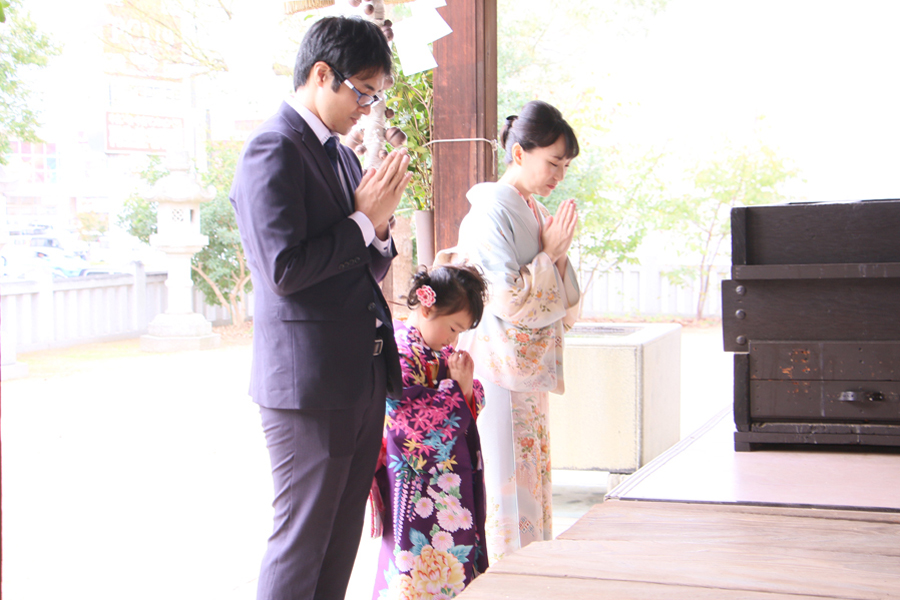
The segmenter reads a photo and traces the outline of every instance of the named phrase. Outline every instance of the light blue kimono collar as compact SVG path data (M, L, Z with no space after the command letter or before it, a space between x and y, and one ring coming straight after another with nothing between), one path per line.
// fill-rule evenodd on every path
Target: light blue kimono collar
M485 203L496 203L509 212L533 219L531 210L516 189L508 184L497 182L485 182L474 185L467 193L467 198L473 206Z

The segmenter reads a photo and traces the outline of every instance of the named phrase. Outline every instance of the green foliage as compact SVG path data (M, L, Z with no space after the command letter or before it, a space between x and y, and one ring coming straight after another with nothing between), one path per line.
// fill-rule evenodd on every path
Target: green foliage
M668 0L571 0L549 3L545 0L498 0L498 21L502 24L498 29L498 120L501 128L507 116L516 114L523 105L532 99L543 99L558 107L574 127L579 112L588 124L608 118L602 106L603 96L594 86L594 79L580 71L580 65L601 64L602 56L588 61L584 59L602 26L602 35L614 32L625 35L640 31L651 17L665 8Z
M668 281L671 286L682 287L686 286L695 280L697 275L697 267L686 266L682 265L661 271L661 275Z
M234 325L244 322L246 308L242 302L243 295L252 289L250 275L239 234L234 211L229 199L229 193L243 142L220 142L208 144L208 169L203 175L203 184L215 186L216 194L213 200L201 205L201 232L209 238L208 244L192 258L192 276L194 284L202 291L208 304L213 305L219 304L229 309Z
M149 244L150 236L157 233L157 203L148 201L137 192L127 198L124 202L123 210L117 218L117 225L122 228L129 234L137 238L145 244ZM155 155L151 155L144 170L139 173L140 178L148 187L169 173L162 165L162 157Z
M108 215L104 213L100 213L92 211L82 212L77 214L79 237L82 241L91 242L95 242L108 231Z
M410 207L420 210L433 209L433 176L431 147L426 145L432 140L433 126L432 118L433 104L433 69L406 76L399 67L385 105L395 112L391 122L405 133L407 137L406 145L411 159L408 169L412 174L411 181L404 193L403 207ZM395 64L400 64L395 53Z
M784 201L785 197L782 191L785 183L799 173L765 144L754 147L727 147L711 160L696 166L691 174L692 191L668 202L663 215L663 225L680 234L679 241L681 251L691 253L700 258L697 273L700 283L700 296L697 309L697 319L702 318L704 305L708 294L711 270L720 254L728 253L727 241L730 237L730 212L733 207L768 204Z
M234 324L242 324L246 316L246 307L242 302L243 294L251 290L252 286L233 210L228 197L242 143L238 142L210 143L207 150L208 168L201 178L204 186L215 186L217 196L211 201L200 205L201 233L209 237L208 245L192 257L192 281L203 293L208 305L220 305L229 310ZM140 193L135 193L125 201L124 208L117 221L118 225L145 243L149 243L150 235L157 233L157 205L141 197ZM140 177L149 187L168 174L159 156L151 156L145 169L140 173Z
M35 24L22 6L21 0L1 0L0 5L0 14L8 15L8 19L0 20L3 24L0 28L0 164L6 164L11 140L19 140L29 142L40 142L37 132L40 125L35 107L36 101L24 78L28 70L46 66L50 58L58 54L60 50L52 42L49 37L39 32Z
M206 74L229 70L221 51L221 39L242 35L241 19L234 19L230 7L232 2L220 0L121 0L109 6L109 10L113 17L108 25L111 35L105 36L103 40L108 53L121 55L130 68L152 72L163 68L168 65L185 65L191 67L195 73Z
M613 127L620 107L606 102L594 78L586 77L577 66L586 64L584 50L598 34L597 25L616 23L603 31L617 30L623 34L643 23L665 5L664 0L575 0L555 4L551 10L537 0L499 0L498 11L504 26L498 30L498 119L501 132L507 116L517 114L526 102L540 98L559 108L578 135L580 150L562 185L545 202L552 213L562 199L575 198L579 212L579 226L570 255L583 277L582 290L587 291L597 276L622 264L636 263L636 251L647 234L658 222L655 215L667 192L660 173L664 155L652 149L638 149L609 144L605 137Z
M655 152L632 155L620 148L612 147L587 152L575 161L564 183L554 195L555 204L567 197L577 198L579 212L579 229L573 242L573 260L577 261L578 270L586 279L580 283L585 291L590 288L596 276L619 265L636 263L635 253L647 234L656 224L654 217L664 197L665 187L658 175L664 156Z

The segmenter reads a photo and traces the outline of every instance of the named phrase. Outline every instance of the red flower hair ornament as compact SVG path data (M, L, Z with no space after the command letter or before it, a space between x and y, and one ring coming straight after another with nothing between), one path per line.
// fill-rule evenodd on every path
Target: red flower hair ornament
M432 307L434 304L436 299L436 295L433 289L429 285L424 285L416 290L416 296L422 306L428 308Z

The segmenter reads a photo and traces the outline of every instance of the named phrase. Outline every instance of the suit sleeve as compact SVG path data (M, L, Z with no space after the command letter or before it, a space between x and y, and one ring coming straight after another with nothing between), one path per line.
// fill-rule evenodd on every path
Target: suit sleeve
M339 219L333 226L311 237L308 228L308 203L330 201L323 185L323 198L306 197L318 187L307 180L309 173L298 148L289 138L279 132L264 132L249 141L239 166L232 197L249 252L254 255L259 277L278 295L287 296L315 285L329 278L342 274L351 268L366 268L373 260L372 252L366 246L357 224L348 218Z
M393 259L398 253L392 238L390 249L390 256L386 257L376 248L370 245L369 249L371 260L370 266L374 277L379 283L383 281L391 265Z
M388 250L387 255L383 254L374 242L369 244L369 250L371 257L370 267L377 282L382 282L390 267L393 259L398 253L391 237ZM350 150L341 145L340 150L344 156L344 166L351 171L350 177L355 186L358 186L363 176L361 165L357 156ZM372 228L370 234L374 236L374 228L369 220L368 226ZM369 217L364 217L367 221Z

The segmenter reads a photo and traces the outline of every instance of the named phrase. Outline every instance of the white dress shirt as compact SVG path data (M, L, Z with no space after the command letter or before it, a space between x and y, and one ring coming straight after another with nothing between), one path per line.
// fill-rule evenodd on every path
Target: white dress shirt
M377 236L373 225L367 215L359 211L355 211L348 217L356 222L360 229L366 244L374 246L383 256L387 257L391 255L391 243L390 226L388 226L388 235L386 240L380 240ZM285 101L296 110L301 117L311 128L323 146L329 138L338 134L329 130L320 119L294 96L290 95ZM353 191L347 189L347 178L340 176L338 178L342 187L349 198L353 199ZM339 161L337 168L341 169Z

